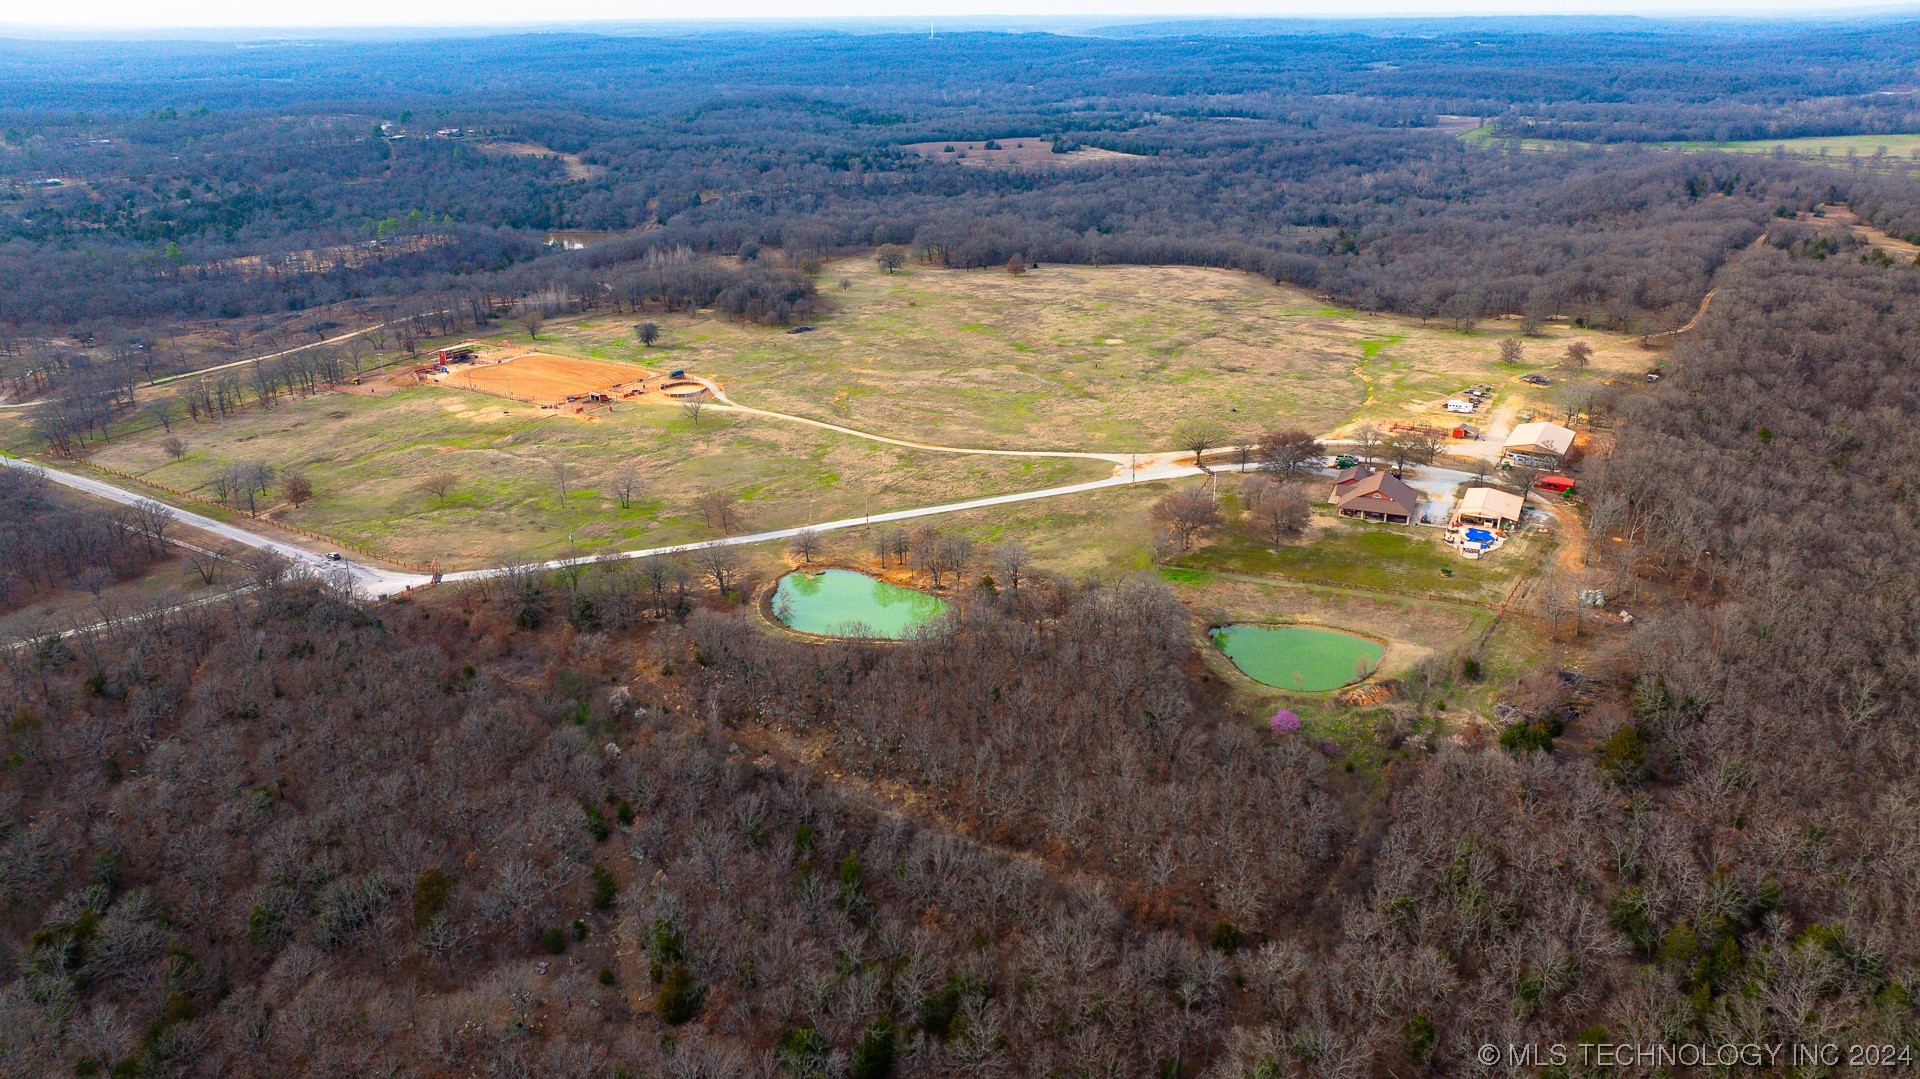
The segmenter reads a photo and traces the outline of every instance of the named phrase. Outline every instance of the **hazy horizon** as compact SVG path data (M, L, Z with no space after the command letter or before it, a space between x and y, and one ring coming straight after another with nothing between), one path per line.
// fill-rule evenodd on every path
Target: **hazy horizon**
M763 0L732 0L710 15L689 19L684 10L658 4L637 9L618 0L577 0L549 7L549 17L530 21L525 5L504 0L417 0L401 5L364 0L270 9L237 0L210 0L167 8L121 0L82 0L72 4L35 8L0 22L0 36L138 37L173 31L243 34L254 32L556 31L617 32L647 29L849 24L879 29L948 19L969 29L1060 29L1117 22L1195 22L1260 19L1338 22L1357 20L1551 19L1625 17L1653 20L1732 19L1794 20L1895 16L1920 11L1914 4L1836 4L1810 8L1793 0L1698 1L1679 8L1653 0L1609 0L1550 9L1533 0L1481 0L1468 10L1441 0L1359 0L1338 6L1268 0L1212 0L1202 12L1170 10L1165 0L1042 0L1014 7L994 0L812 0L800 9Z

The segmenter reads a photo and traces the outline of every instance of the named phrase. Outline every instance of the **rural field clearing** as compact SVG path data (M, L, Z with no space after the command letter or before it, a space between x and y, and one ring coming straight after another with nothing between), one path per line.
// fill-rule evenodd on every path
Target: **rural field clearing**
M1792 156L1826 159L1835 164L1846 164L1849 158L1873 159L1878 153L1897 160L1885 164L1913 164L1916 154L1920 154L1920 132L1890 134L1844 135L1718 142L1683 142L1659 144L1665 147L1693 151L1716 151L1750 153L1772 153L1777 150Z
M1764 154L1778 153L1834 165L1849 165L1857 160L1876 167L1906 172L1920 166L1920 133L1837 135L1771 139L1607 144L1568 139L1525 138L1501 139L1489 125L1463 130L1457 137L1468 145L1503 148L1516 147L1526 152L1551 153L1597 150L1624 153L1646 150Z
M906 144L901 149L913 152L929 160L968 167L995 169L1044 169L1090 164L1108 164L1127 161L1152 161L1139 155L1086 146L1062 153L1054 153L1052 140L1036 137L1013 137L999 140L995 147L989 149L987 141L958 141L946 140Z
M234 416L227 425L179 428L189 452L174 461L157 432L106 445L93 458L103 465L211 499L214 480L232 464L255 461L306 475L316 489L313 500L294 510L275 495L265 503L278 519L403 560L439 560L447 568L482 566L510 558L554 558L568 554L568 536L581 553L696 541L716 536L694 505L707 490L737 493L744 532L1095 479L1110 474L1111 465L1096 461L958 456L879 444L782 421L709 411L696 422L677 407L627 405L581 424L547 410L445 386L422 386L379 397L330 394ZM626 470L636 475L631 506L622 508L613 488ZM446 491L432 490L446 476Z
M1627 338L1551 324L1526 342L1523 366L1499 366L1498 340L1518 328L1515 322L1486 322L1475 334L1328 306L1307 294L1245 273L1182 267L1047 267L1015 277L1002 270L960 271L913 266L889 275L860 257L830 264L821 275L822 295L832 309L803 334L704 316L650 316L665 330L660 345L648 350L632 339L632 321L595 316L550 323L543 331L554 350L689 370L716 379L734 399L746 404L899 437L960 446L1124 452L1164 447L1167 430L1186 416L1214 416L1235 433L1292 425L1325 432L1361 416L1383 419L1431 415L1451 394L1476 381L1502 382L1554 363L1575 337L1595 346L1597 368ZM1636 349L1621 364L1645 363Z

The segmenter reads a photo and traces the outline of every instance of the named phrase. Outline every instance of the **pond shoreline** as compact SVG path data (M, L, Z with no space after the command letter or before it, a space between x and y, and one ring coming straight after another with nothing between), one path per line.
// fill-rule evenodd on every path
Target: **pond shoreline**
M1210 649L1238 675L1267 691L1300 694L1329 694L1366 682L1378 675L1392 647L1391 641L1372 634L1338 627L1302 622L1235 622L1208 625L1203 633ZM1277 636L1289 632L1308 642L1317 637L1351 639L1372 647L1370 652L1364 649L1352 652L1352 660L1367 659L1367 671L1356 675L1349 670L1317 680L1315 685L1287 685L1267 679L1279 675L1263 670L1267 677L1254 673L1278 661L1255 653L1257 649L1285 648L1283 644L1252 641L1235 655L1227 638L1235 631L1249 631L1262 636ZM1348 656L1307 656L1304 665L1322 667L1337 659L1344 662ZM1295 677L1300 679L1301 671L1294 671Z
M931 592L896 584L865 571L847 566L823 564L817 567L796 568L782 574L761 589L755 603L763 619L776 630L814 641L860 641L898 643L913 640L918 630L938 619L949 609L949 600ZM781 606L783 596L789 605L796 599L816 599L826 604L830 614L837 607L858 608L853 617L823 623L819 614L797 616L791 606L783 613ZM798 578L809 582L810 591L796 597L791 582ZM837 631L857 625L868 632L857 634Z

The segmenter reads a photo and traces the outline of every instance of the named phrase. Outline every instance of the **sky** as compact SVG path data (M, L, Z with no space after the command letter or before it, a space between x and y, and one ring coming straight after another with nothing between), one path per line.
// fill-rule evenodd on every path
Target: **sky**
M71 29L106 33L175 28L496 27L696 19L818 19L870 17L919 18L1001 16L1174 16L1190 19L1210 15L1316 17L1611 14L1663 16L1769 14L1808 14L1814 6L1858 12L1889 9L1876 4L1786 0L1503 0L1189 0L898 0L711 0L695 5L669 0L552 0L533 6L522 0L292 0L278 4L253 0L63 0L57 3L20 3L0 16L0 36L10 29Z

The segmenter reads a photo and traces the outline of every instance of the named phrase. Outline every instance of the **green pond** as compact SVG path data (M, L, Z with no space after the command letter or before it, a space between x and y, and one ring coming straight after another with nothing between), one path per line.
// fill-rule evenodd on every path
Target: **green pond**
M772 604L774 615L789 627L803 632L830 636L904 638L939 615L947 605L938 597L887 583L858 572L830 568L810 576L797 571L780 579Z
M1385 652L1382 644L1348 632L1301 626L1231 625L1215 628L1211 634L1216 645L1243 672L1260 683L1282 689L1315 691L1335 689L1371 674Z

